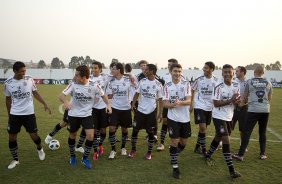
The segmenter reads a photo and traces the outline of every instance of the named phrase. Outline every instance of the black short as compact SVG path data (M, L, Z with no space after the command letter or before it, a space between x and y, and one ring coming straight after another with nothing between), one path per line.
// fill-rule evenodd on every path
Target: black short
M113 108L112 109L112 114L110 119L109 126L115 126L119 125L123 128L127 128L132 127L132 118L131 109L127 110L120 110Z
M232 130L234 130L237 120L239 123L239 131L242 132L244 128L243 128L245 124L247 115L247 106L243 106L243 107L236 106L234 110L234 112L232 120Z
M9 117L7 130L9 134L16 134L20 132L22 126L24 126L27 132L30 133L36 133L38 131L36 122L36 118L34 114L28 115L14 115L10 114Z
M163 108L162 117L163 118L167 118L168 110L167 108Z
M68 110L66 110L64 111L63 120L64 122L68 123Z
M191 137L191 127L190 122L183 123L181 122L177 122L172 120L168 118L167 121L169 136L169 137L173 139L182 138L186 138Z
M152 113L148 114L144 114L141 112L137 110L137 111L135 115L136 117L134 122L133 123L133 129L138 130L138 131L142 129L147 129L145 130L149 133L153 133L156 128L157 119L156 118L156 114L157 110L155 109Z
M98 130L100 130L102 128L106 128L108 124L108 117L106 112L106 108L101 109L97 109L93 108L92 110L92 114L94 123L94 128Z
M246 124L243 128L243 132L251 132L254 128L257 122L259 124L259 128L262 132L266 131L266 129L268 122L269 117L269 113L259 113L251 112L247 112Z
M232 133L231 132L232 121L227 121L219 119L213 118L214 126L215 126L216 136L220 137L224 136L228 136Z
M69 121L68 126L68 130L72 133L76 132L82 125L83 129L94 129L93 117L92 116L84 117L77 117L67 116L69 117L68 120Z
M194 116L195 124L205 123L206 125L210 125L211 121L212 113L212 111L207 111L200 109L194 109Z

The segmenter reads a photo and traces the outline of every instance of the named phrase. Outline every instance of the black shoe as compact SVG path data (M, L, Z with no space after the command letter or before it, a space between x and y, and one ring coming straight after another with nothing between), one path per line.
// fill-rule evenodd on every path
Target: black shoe
M197 145L194 149L194 153L201 154L202 154L202 152L201 147L197 147Z
M176 179L180 179L180 173L179 168L174 168L173 171L173 177Z
M241 174L239 172L233 171L235 172L231 172L230 175L232 178L236 178L241 177Z

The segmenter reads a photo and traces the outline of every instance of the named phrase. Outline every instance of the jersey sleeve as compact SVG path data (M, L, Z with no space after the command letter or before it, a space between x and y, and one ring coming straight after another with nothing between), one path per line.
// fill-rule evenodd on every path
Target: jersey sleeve
M186 87L187 89L185 91L185 98L187 96L191 96L191 87L189 81L187 81L187 86Z
M140 81L137 86L136 91L136 92L140 94L141 92L142 81Z
M97 94L99 94L101 96L105 95L105 93L101 86L98 84L96 84L95 87Z
M221 100L221 89L218 85L218 87L215 87L214 90L212 98L214 100Z
M64 89L62 93L65 95L66 95L70 94L73 90L74 83L73 82L71 83L67 86L68 87Z
M7 84L4 84L4 92L5 96L11 96L11 94L9 90L8 91L8 87Z
M107 93L105 94L109 95L113 94L112 91L112 86L111 82L109 82L107 88Z
M192 87L192 89L195 91L199 90L198 89L199 79L197 79L193 82Z
M37 89L35 82L33 78L30 78L30 79L32 83L32 91L36 91Z
M169 93L167 85L163 88L163 100L169 100Z

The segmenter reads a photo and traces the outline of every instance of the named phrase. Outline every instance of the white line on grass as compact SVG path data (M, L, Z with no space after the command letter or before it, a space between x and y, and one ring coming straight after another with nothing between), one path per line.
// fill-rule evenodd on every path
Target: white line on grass
M265 140L268 142L278 143L282 143L282 140ZM232 140L240 140L240 138L232 137L229 138ZM260 140L254 139L250 139L250 141L254 141L257 142ZM212 138L215 136L207 136L206 137ZM196 135L195 136L196 138Z
M270 128L268 126L267 131L268 131L272 134L276 136L281 142L282 140L282 136Z

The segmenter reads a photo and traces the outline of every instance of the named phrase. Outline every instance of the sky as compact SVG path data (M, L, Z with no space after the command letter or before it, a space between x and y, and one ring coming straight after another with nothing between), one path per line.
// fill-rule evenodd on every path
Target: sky
M128 0L108 0L104 1L98 0L1 0L0 5L0 58L20 60L26 62L30 61L37 62L42 59L47 63L51 62L53 58L57 57L67 65L72 56L89 56L94 59L109 65L113 57L122 62L137 62L144 59L161 67L167 66L167 60L175 57L184 68L193 67L202 67L206 61L213 61L218 67L224 64L243 65L257 62L267 64L282 60L282 0L276 0L201 0L197 1L183 0L144 0L140 1Z

